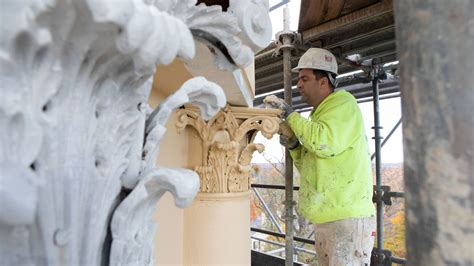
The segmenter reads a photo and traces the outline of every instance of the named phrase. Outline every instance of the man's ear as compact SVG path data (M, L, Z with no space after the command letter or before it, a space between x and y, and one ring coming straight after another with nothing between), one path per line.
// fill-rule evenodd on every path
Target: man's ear
M327 77L324 77L320 79L320 85L328 85L329 83L329 81Z

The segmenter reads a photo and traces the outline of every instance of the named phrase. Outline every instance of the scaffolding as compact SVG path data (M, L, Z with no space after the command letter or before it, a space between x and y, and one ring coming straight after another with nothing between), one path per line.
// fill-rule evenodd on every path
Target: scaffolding
M390 250L383 248L383 207L392 204L392 198L404 198L404 192L396 191L391 191L390 187L383 185L381 169L381 149L400 125L401 118L390 131L384 139L381 134L381 126L379 110L379 100L400 97L397 73L393 69L398 65L397 61L393 20L392 1L383 1L354 12L349 19L345 18L337 19L316 27L299 33L289 31L287 23L287 11L284 11L284 30L276 35L277 42L271 44L256 56L256 98L254 102L254 106L261 106L263 98L267 95L272 94L281 97L297 111L304 112L312 108L301 101L295 86L298 78L291 74L291 68L295 66L301 54L311 47L321 47L332 51L336 56L340 65L339 88L345 89L354 95L359 103L371 101L373 105L374 124L372 128L374 132L375 152L371 157L374 161L375 171L375 182L373 194L373 201L376 206L377 231L376 244L372 252L372 265L406 264L406 259L393 256ZM252 190L262 206L266 214L278 232L251 227L251 231L273 236L285 239L285 265L295 265L294 253L303 252L314 255L314 251L305 249L294 242L314 245L315 241L310 238L313 232L306 238L294 236L294 222L295 218L293 192L299 190L298 186L293 186L293 165L288 150L285 154L285 185L251 184ZM285 233L257 189L276 189L285 190ZM353 23L360 25L371 25L364 31L360 31L345 39L335 38L335 29L347 27ZM266 242L279 247L277 251L281 251L283 244L258 237L251 237L256 240ZM355 54L361 55L357 61L347 60L347 56ZM360 63L370 61L370 65ZM368 39L372 40L369 45Z
M470 243L474 241L474 192L473 171L474 137L473 114L474 54L471 49L474 45L474 3L470 0L443 1L435 0L418 1L414 0L397 1L389 0L311 0L302 0L298 36L292 38L292 44L274 42L255 57L256 95L254 106L259 106L264 96L272 93L291 101L295 110L306 111L311 108L301 101L294 86L298 77L290 75L291 85L288 86L287 64L295 67L300 55L310 47L328 48L339 60L339 87L353 94L359 102L372 102L374 107L373 137L375 142L375 182L373 198L377 211L377 243L372 253L372 265L406 264L417 265L474 265L474 257ZM380 131L379 101L393 97L401 97L403 113L404 153L404 191L395 191L383 184L380 170L381 148L403 121L398 121L384 140ZM382 225L384 206L391 205L394 198L405 198L407 258L397 258L383 246L384 232ZM314 243L309 236L303 238L285 235L280 232L250 228L253 231L285 238L286 255L304 251L300 243ZM287 181L286 186L253 184L251 189L284 189L288 193L298 189ZM292 256L279 261L272 255L271 265L297 264ZM291 56L275 56L279 50L290 50ZM355 54L359 55L358 60L350 57ZM295 36L284 32L281 36Z

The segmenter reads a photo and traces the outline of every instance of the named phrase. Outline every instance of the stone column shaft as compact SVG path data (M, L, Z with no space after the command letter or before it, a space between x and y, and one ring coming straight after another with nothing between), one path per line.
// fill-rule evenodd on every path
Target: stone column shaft
M474 57L474 2L470 0L442 1L430 0L424 1L407 0L394 2L397 37L397 46L400 62L403 119L407 236L408 265L470 265L474 263L472 244L474 240L474 206L473 149Z

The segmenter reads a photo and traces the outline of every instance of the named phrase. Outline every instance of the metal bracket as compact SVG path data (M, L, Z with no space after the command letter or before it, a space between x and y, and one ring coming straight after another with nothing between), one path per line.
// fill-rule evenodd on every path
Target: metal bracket
M297 33L298 32L286 31L281 31L277 33L276 34L276 40L275 42L276 46L272 55L272 56L277 57L281 55L284 48L285 49L289 49L296 52L297 51L296 46L296 45L300 45L302 43L302 39L301 34ZM289 37L290 41L289 43L285 43L285 37Z
M294 213L294 210L296 206L296 201L294 201L288 202L285 200L281 203L285 205L284 206L290 205L293 210L292 213ZM284 219L288 217L288 218L295 219L298 217L294 214L293 214L288 215L284 209L284 212L281 217Z
M372 251L371 258L371 262L373 262L373 265L392 266L392 259L391 261L392 256L392 252L389 250L382 249L379 253L379 251L375 246Z
M191 29L191 32L193 36L200 38L206 41L211 44L220 51L231 64L235 65L235 61L229 53L226 46L216 37L209 33L202 30L196 29Z
M371 79L378 78L379 80L383 80L387 79L387 74L385 70L382 65L372 65L371 72L370 70L369 77L370 75Z
M379 201L383 202L386 205L392 206L392 202L391 197L400 198L404 197L404 192L397 192L391 191L391 190L390 186L381 186L381 190L380 193L377 193L377 189L374 185L373 196L372 201L375 203Z
M400 258L393 256L391 251L390 250L382 249L380 251L375 247L374 247L371 254L371 265L376 266L391 266L393 263L398 264L405 265L407 262L405 258Z

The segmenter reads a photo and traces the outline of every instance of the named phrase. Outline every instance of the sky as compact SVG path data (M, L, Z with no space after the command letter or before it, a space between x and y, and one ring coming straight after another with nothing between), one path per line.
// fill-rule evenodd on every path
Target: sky
M382 128L381 134L384 138L396 124L401 117L401 105L400 98L392 98L380 101L380 119ZM255 139L255 143L261 143L265 145L265 151L261 154L255 152L253 158L252 163L265 163L270 162L274 163L283 161L284 150L280 144L278 135L275 135L270 141L259 133ZM402 126L399 126L392 136L387 142L382 149L382 163L399 163L403 162ZM369 147L372 154L375 149L375 144L373 139L374 133L372 128L374 119L373 114L373 102L360 103L359 106L363 115L366 134L369 141ZM272 21L273 31L273 37L279 31L283 30L283 6L274 10L269 14ZM297 31L300 1L292 0L288 4L290 16L290 30ZM280 0L269 0L270 6L275 5ZM310 112L301 114L307 118Z
M290 30L297 31L298 26L298 22L300 7L300 0L291 0L287 5L289 9L290 17ZM273 39L275 39L275 34L278 32L283 30L283 6L282 6L270 12L270 16L272 23L273 32L272 33ZM269 3L270 7L282 1L280 0L270 0Z

